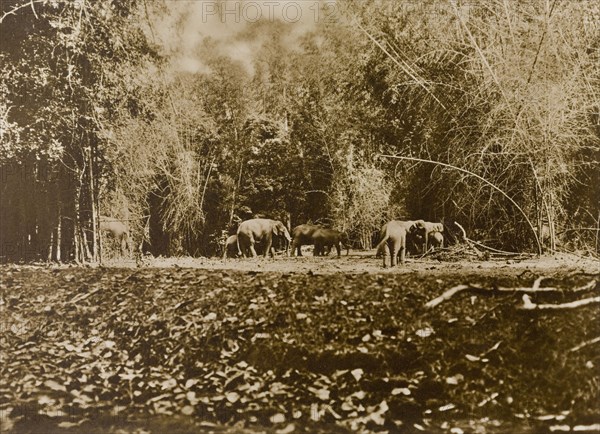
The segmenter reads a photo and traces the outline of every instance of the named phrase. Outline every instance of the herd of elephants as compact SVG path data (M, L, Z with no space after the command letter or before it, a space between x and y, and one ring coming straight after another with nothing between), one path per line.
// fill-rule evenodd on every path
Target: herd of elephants
M312 224L301 224L293 229L291 235L286 227L281 221L263 218L255 218L241 222L235 235L229 236L223 245L223 259L230 257L254 257L258 256L257 249L266 258L269 254L274 257L273 239L278 238L284 240L286 248L286 254L290 254L290 243L292 255L302 256L301 246L306 245L314 245L313 256L326 256L335 248L339 257L344 246L349 254L350 242L345 232ZM399 220L392 220L385 224L380 231L381 236L377 249L377 254L383 257L383 266L386 267L387 246L389 250L390 266L394 266L398 263L404 263L407 251L413 254L424 253L429 249L443 247L444 238L442 234L445 226L441 223L435 223L418 220L403 221ZM105 217L100 217L100 229L119 242L122 255L130 246L127 225L117 219Z
M306 245L314 245L313 256L324 256L329 254L334 246L339 257L344 246L348 255L350 245L348 236L345 232L312 224L302 224L295 227L290 235L286 227L281 221L269 219L258 218L243 221L239 226L236 234L229 237L225 242L223 253L223 260L229 256L238 257L257 257L256 246L260 246L262 254L266 257L269 253L274 257L273 236L285 238L286 254L290 254L288 248L291 243L291 254L302 256L301 246ZM386 266L386 244L389 250L390 265L394 267L398 263L404 263L407 250L413 253L425 252L427 249L443 247L444 239L442 234L444 227L442 223L434 223L421 220L408 221L392 220L384 225L381 230L381 238L377 247L377 253L383 257L383 265Z

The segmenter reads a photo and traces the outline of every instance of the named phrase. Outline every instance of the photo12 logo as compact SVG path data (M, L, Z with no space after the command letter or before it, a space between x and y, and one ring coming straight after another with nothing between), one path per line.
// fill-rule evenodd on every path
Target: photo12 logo
M295 1L285 0L227 1L223 2L207 1L202 1L202 19L204 23L217 19L224 23L239 23L243 22L252 23L263 21L280 21L288 23L296 23L300 21L327 22L333 22L339 15L339 6L335 0L301 0Z

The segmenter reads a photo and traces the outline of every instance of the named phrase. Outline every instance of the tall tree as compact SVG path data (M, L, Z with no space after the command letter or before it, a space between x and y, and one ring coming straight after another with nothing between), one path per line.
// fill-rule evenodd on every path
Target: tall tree
M105 157L106 141L101 134L102 127L98 124L99 114L110 109L117 99L129 99L134 106L135 95L128 94L122 78L115 72L122 63L133 63L150 54L146 41L133 23L132 16L139 12L135 1L94 3L58 1L52 2L30 2L22 1L2 2L2 39L1 56L3 87L7 102L1 117L10 125L19 126L10 132L10 141L3 142L4 155L0 158L5 173L19 173L2 186L3 217L1 226L3 239L11 240L17 248L10 259L67 259L84 260L95 259L97 250L95 224L97 220L97 201L100 184L109 171ZM29 181L23 183L18 180L23 177Z

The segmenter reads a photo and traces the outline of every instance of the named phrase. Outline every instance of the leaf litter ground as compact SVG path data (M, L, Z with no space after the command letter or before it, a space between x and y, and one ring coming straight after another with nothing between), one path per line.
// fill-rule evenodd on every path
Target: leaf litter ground
M590 281L597 264L550 260L532 262L447 264L431 261L409 261L405 267L384 271L378 261L364 256L351 258L282 258L224 262L213 260L158 261L145 268L101 268L2 266L0 309L3 330L0 352L0 431L29 432L326 432L544 432L551 429L591 426L600 422L599 343L576 347L600 335L599 309L593 305L558 311L524 311L517 308L522 304L521 293L462 293L430 310L423 305L453 286L465 283L489 287L530 286L540 274L548 277L545 283L565 290L534 295L536 302L561 303L598 293L598 284L584 294L568 291Z

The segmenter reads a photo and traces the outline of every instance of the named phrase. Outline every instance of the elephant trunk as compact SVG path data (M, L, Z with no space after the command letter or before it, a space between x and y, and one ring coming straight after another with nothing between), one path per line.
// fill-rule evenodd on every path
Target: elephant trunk
M284 234L286 241L285 246L286 248L285 253L286 251L286 256L290 256L289 250L290 246L291 241L292 243L292 239L288 231L284 227Z

